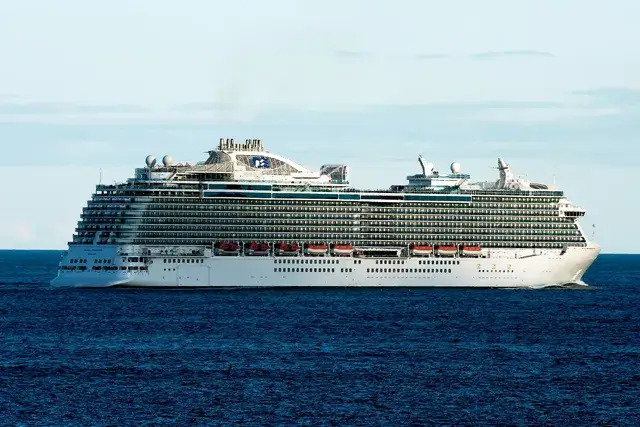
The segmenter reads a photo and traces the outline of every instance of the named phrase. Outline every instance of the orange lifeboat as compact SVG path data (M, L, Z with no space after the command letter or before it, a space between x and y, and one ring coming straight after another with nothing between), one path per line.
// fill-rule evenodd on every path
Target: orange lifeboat
M306 244L305 247L305 253L308 255L323 255L327 253L328 248L326 244Z
M246 246L245 250L245 254L251 256L261 256L268 255L269 251L269 244L264 242L258 242L252 241Z
M334 244L332 247L331 252L333 255L342 256L350 256L354 251L354 249L352 245L346 244Z
M300 246L295 243L288 244L290 243L279 242L274 251L276 255L283 256L288 256L297 255L300 250Z
M463 255L467 256L476 257L480 256L482 253L482 249L478 246L464 246L462 251Z
M413 256L428 256L432 254L433 252L433 247L428 245L413 245L410 249L410 254Z
M436 251L438 255L443 256L453 256L457 254L458 250L456 246L448 246L442 245L437 247Z
M240 245L235 242L220 242L215 245L215 253L218 255L237 255L240 251Z

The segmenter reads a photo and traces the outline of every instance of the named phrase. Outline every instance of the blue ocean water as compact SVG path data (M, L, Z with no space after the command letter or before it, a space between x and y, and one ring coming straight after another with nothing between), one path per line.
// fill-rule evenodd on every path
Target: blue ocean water
M0 425L229 425L510 425L640 425L640 255L600 255L584 279L593 286L586 290L372 289L178 291L118 290L49 290L46 283L54 276L60 252L0 251Z

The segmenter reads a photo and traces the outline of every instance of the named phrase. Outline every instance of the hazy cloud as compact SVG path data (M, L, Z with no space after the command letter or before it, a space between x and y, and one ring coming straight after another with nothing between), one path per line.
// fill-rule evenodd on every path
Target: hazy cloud
M28 223L22 220L8 220L0 219L0 248L4 249L7 248L33 248L35 243L34 236L34 231Z
M9 114L13 115L18 114L90 114L113 113L137 113L144 112L146 109L140 106L125 104L101 105L52 102L0 102L0 114Z
M349 50L345 49L341 49L336 51L335 52L336 56L344 58L361 58L370 57L374 55L370 52L364 51Z
M602 106L615 106L626 107L640 105L640 90L627 87L601 87L592 89L572 92L573 95L584 97L592 103Z
M485 155L490 143L496 141L519 141L504 153L515 153L533 157L554 155L562 153L575 157L574 144L581 143L580 156L592 156L594 152L605 162L617 157L635 142L640 132L640 121L634 114L599 116L590 115L594 109L577 110L574 114L564 114L573 110L561 103L533 101L496 101L492 102L376 106L344 111L331 111L275 109L265 111L245 123L222 123L212 117L195 122L179 117L152 117L139 121L122 121L105 124L17 123L0 123L0 140L11 141L16 146L13 155L0 164L84 164L117 165L127 162L141 162L148 152L176 154L175 159L194 161L201 158L202 151L214 147L220 137L261 138L272 151L287 152L291 147L300 149L300 161L312 165L319 152L341 153L340 157L349 155L363 157L362 143L381 148L391 143L396 148L406 141L418 141L436 151L454 150L453 154ZM606 143L612 140L617 140L617 151ZM372 156L380 156L379 150L368 150ZM486 119L488 112L501 120ZM535 144L536 149L521 144Z
M438 53L396 54L392 53L382 54L367 51L349 50L341 49L334 52L336 56L344 58L371 58L375 56L384 58L393 59L401 58L419 60L436 60L451 59L457 56L443 53ZM553 54L549 52L532 50L509 50L507 51L490 51L473 53L467 56L473 59L484 60L489 60L506 58L527 57L554 58Z
M439 103L419 105L415 107L424 108L429 108L467 110L504 109L520 109L524 108L528 109L535 108L562 108L564 104L557 102L535 101L487 101L485 102L457 103Z
M420 60L443 59L449 58L449 55L444 54L430 53L424 53L422 54L418 54L414 56L415 59Z
M6 101L10 100L13 101L19 99L19 96L15 94L4 93L0 93L0 101Z
M215 111L225 111L229 109L229 105L223 103L215 102L193 102L189 103L186 103L173 106L172 109L177 111L190 112Z
M555 56L552 53L543 51L529 50L511 50L507 51L491 51L474 53L470 55L471 58L485 60L506 58L519 57L531 57L552 58Z

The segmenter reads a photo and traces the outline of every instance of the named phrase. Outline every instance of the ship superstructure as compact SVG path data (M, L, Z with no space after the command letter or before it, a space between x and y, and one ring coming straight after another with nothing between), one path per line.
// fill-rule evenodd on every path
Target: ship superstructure
M572 204L558 188L517 178L505 160L497 159L498 180L489 182L473 182L455 161L444 175L419 156L421 173L407 177L407 183L384 190L358 190L349 186L349 166L342 164L326 164L316 173L287 158L266 151L260 139L236 143L231 139L221 139L217 150L209 151L205 161L196 164L176 163L167 155L159 165L151 155L127 182L115 185L98 185L82 216L53 286L253 287L274 286L447 286L536 287L577 283L599 253L598 245L588 242L577 221L586 211Z

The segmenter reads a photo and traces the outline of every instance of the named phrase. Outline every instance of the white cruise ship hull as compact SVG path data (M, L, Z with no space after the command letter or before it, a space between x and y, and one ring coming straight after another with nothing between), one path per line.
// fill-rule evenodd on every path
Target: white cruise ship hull
M61 271L51 284L54 288L73 287L206 288L307 287L478 287L537 288L581 283L582 276L601 251L598 245L590 243L585 247L570 247L565 250L490 250L483 258L471 257L363 258L348 257L234 256L191 257L183 256L170 258L160 255L151 257L144 270L121 262L117 247L72 246L65 258L83 258L92 266L95 258L112 257L118 270L98 271L91 269L83 271Z

